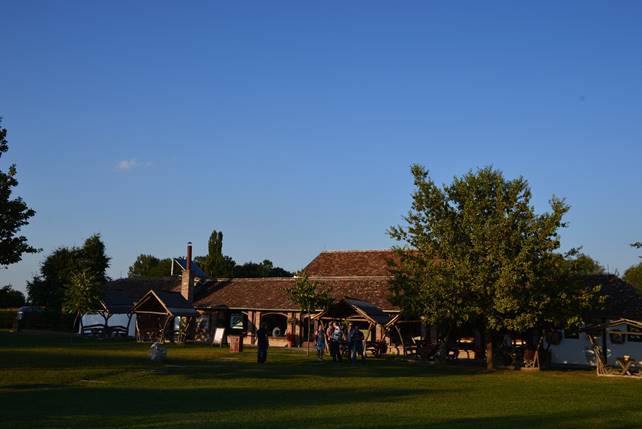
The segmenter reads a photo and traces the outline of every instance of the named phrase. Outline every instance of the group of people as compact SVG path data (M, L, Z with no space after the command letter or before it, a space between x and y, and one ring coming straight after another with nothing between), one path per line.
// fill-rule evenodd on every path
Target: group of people
M346 347L349 352L350 360L354 364L359 356L364 360L365 358L363 345L364 335L354 324L350 323L347 332L343 330L338 322L329 322L327 329L321 323L316 332L316 347L318 359L322 360L326 349L330 352L333 362L342 361L342 354Z
M356 363L358 355L365 360L363 342L364 344L364 334L354 324L350 323L347 332L343 330L338 322L330 322L327 328L320 324L315 334L317 355L319 360L322 360L326 349L330 352L333 362L342 361L342 354L348 349L351 363ZM257 341L257 362L260 364L265 363L267 356L267 352L269 345L268 330L266 324L262 324L256 333Z

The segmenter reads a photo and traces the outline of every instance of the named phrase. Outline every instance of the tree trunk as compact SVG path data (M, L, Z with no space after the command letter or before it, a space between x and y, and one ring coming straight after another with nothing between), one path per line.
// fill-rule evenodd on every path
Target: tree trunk
M487 370L493 370L495 369L494 365L493 346L494 337L493 336L490 332L486 332L485 338L486 340L486 364Z
M80 313L81 312L77 312L73 322L72 325L72 330L70 340L70 342L73 341L76 325L77 324ZM80 318L80 322L82 325L82 318Z
M307 316L307 339L307 355L309 358L310 346L310 313L308 313Z

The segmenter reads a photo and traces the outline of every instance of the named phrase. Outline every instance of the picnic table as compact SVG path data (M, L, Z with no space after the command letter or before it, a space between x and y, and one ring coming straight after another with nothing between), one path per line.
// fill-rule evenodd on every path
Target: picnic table
M630 356L626 355L625 356L616 358L616 363L620 368L620 375L627 376L633 376L631 367L637 365L638 361Z

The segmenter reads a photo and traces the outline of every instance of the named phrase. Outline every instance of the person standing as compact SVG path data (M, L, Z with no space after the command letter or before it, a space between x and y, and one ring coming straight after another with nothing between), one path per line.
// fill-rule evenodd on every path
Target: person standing
M317 330L316 339L316 347L318 358L318 360L323 360L323 356L326 345L326 333L324 328L321 324Z
M267 356L267 352L269 345L269 341L267 333L267 328L266 324L262 324L256 333L257 337L257 343L258 347L257 354L257 363L261 364L265 363Z
M348 337L348 345L351 363L353 364L356 363L357 351L357 333L358 331L352 322L349 326Z
M325 334L326 332L327 347L330 354L334 362L336 358L334 354L333 341L334 326L334 322L330 321L327 328Z
M334 325L334 330L332 336L333 361L342 361L341 350L340 351L341 344L342 339L343 341L343 332L338 324Z

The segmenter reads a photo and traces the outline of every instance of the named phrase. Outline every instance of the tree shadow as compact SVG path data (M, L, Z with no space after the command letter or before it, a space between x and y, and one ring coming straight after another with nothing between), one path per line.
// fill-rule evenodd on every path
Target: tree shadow
M410 391L402 388L346 389L335 389L329 388L309 390L303 389L220 388L162 388L146 389L102 387L98 388L67 387L62 389L53 385L48 390L39 386L35 389L24 390L23 385L14 385L12 391L0 390L0 401L3 405L2 424L20 423L32 428L32 424L55 423L56 417L63 417L68 421L80 418L115 418L124 422L140 416L158 416L164 413L178 414L203 413L223 413L233 412L239 415L251 412L263 411L268 413L284 406L297 408L313 406L345 406L365 401L375 404L402 401L407 397L419 394L428 395L446 391L422 389Z

